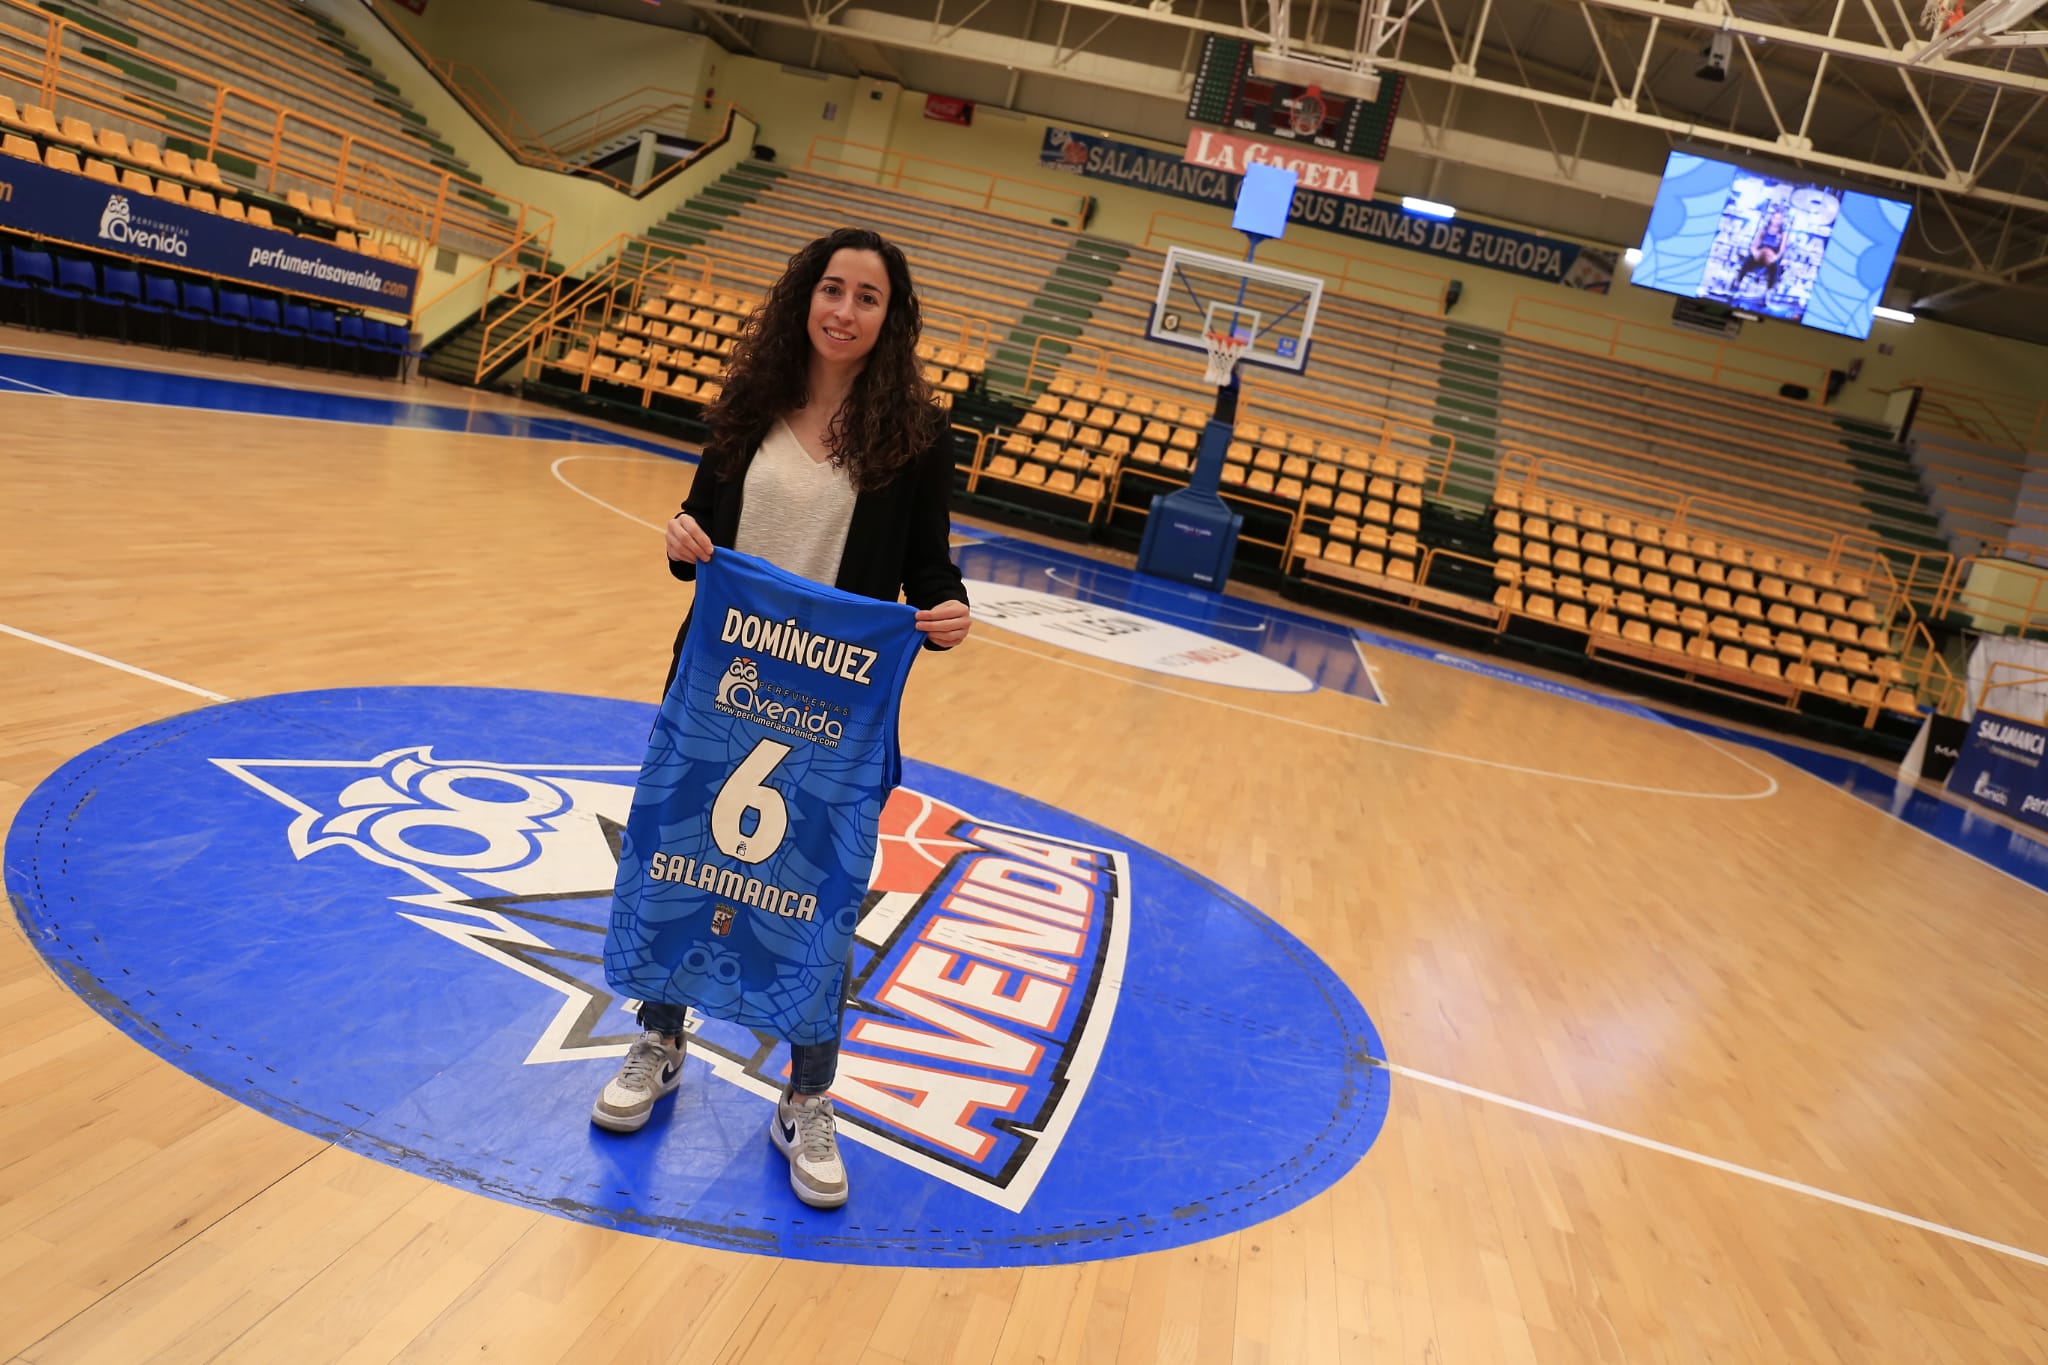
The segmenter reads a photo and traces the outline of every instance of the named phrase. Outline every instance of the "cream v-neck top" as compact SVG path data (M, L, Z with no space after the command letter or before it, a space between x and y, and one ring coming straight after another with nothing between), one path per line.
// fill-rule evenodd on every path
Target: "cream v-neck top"
M814 459L780 418L769 429L746 474L736 549L763 558L783 569L829 587L836 580L855 501L856 493L845 470Z

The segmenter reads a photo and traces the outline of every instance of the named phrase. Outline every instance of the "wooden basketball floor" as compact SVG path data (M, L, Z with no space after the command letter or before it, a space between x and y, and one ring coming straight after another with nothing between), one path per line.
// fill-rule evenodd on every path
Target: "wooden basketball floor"
M282 1361L1273 1362L2048 1362L2048 923L2040 894L1767 754L1396 653L1370 654L1388 706L1334 693L1260 694L1176 681L982 627L955 655L919 664L904 709L905 751L1119 830L1257 905L1318 953L1373 1016L1394 1065L1385 1131L1335 1187L1270 1222L1175 1251L1024 1269L880 1269L738 1254L605 1230L438 1184L311 1138L200 1084L119 1033L51 973L11 919L0 937L0 1362ZM0 826L63 761L111 736L208 701L335 686L454 684L652 700L688 590L663 573L655 529L677 505L693 467L631 450L78 400L0 383L0 627L0 799ZM1152 1140L1205 1120L1194 1099L1157 1115ZM17 350L64 344L10 331L0 345ZM263 380L320 387L322 379L262 369Z

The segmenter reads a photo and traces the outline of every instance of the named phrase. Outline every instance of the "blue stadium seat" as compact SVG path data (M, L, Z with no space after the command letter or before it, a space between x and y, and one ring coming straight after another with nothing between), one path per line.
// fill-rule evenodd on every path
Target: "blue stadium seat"
M384 348L394 358L393 373L402 372L405 362L409 359L417 360L423 353L412 346L410 330L402 324L382 323L371 323L373 329L381 330L384 340Z
M129 315L154 318L158 344L168 344L169 313L175 304L174 290L169 303L151 294L152 279L132 270L109 265L106 270L106 290L110 296L124 299Z
M324 365L331 368L337 366L344 348L344 344L340 335L336 316L331 310L311 308L309 312L309 331L322 352ZM352 368L354 352L353 347L349 348Z
M145 303L140 311L159 315L159 343L168 348L173 344L173 316L181 306L176 282L168 277L147 275L143 279Z
M341 343L349 355L352 373L360 372L363 362L375 352L370 343L365 319L356 313L338 317L338 326Z
M194 324L207 350L215 350L217 340L225 339L230 347L238 350L233 323L218 316L213 287L209 284L183 280L179 286L182 299L181 306L175 311L178 317Z
M32 303L31 288L26 281L15 279L11 269L0 273L0 320L28 322Z
M218 310L221 317L231 322L237 329L237 355L242 354L241 342L261 337L266 359L272 354L277 326L257 318L249 295L223 288L218 294ZM273 311L276 304L271 300Z
M306 304L287 301L283 306L282 333L295 339L299 352L299 362L302 366L311 362L316 352L317 342L313 335L311 311Z
M40 324L42 310L41 299L56 286L54 263L49 253L16 246L11 253L12 263L10 274L15 281L29 289L28 321L32 326Z
M403 351L393 338L387 324L373 319L361 319L364 337L363 344L366 354L374 358L372 372L381 376L396 374L402 361Z
M83 337L88 304L101 302L98 270L92 262L60 256L54 258L57 278L55 286L46 292L70 300L74 309L75 332Z

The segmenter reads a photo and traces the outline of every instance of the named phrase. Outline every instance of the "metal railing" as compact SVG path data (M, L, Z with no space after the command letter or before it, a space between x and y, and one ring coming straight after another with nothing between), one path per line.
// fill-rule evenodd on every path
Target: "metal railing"
M358 135L318 116L264 98L159 53L146 53L21 0L0 0L0 33L14 41L0 45L0 75L34 92L30 98L61 118L67 116L170 144L182 141L222 167L229 180L281 201L294 188L358 210L368 206L392 232L409 225L424 247L457 233L476 243L506 246L547 240L553 229L552 216L494 194L508 209L504 218L464 198L463 191L489 193L396 147ZM179 82L176 103L132 87L124 70L81 51L87 43L132 64L161 72ZM204 120L190 112L205 109Z
M1807 403L1818 405L1826 400L1829 366L1810 359L1700 338L1695 342L1671 336L1670 329L1623 319L1546 297L1523 295L1514 300L1506 329L1507 335L1755 395L1779 398L1782 385L1794 384L1807 390Z
M1038 183L977 168L820 135L813 140L802 168L831 178L901 190L912 195L1042 227L1079 232L1090 196L1051 189Z
M2023 453L2048 451L2048 398L2037 393L2019 394L1952 381L1912 381L1903 387L1920 387L1922 395L1916 422L1979 443Z
M386 28L513 159L534 169L589 178L637 198L650 193L723 140L730 132L734 115L746 112L732 101L707 100L695 93L648 86L606 100L547 129L536 130L482 69L470 63L435 56L380 5L370 7ZM699 145L643 182L598 169L588 162L606 148L645 132Z

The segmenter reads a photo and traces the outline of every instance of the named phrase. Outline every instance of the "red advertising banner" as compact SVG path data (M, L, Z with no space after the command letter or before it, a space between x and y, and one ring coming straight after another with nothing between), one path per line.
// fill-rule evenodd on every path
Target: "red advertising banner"
M1183 158L1187 163L1239 175L1248 164L1265 164L1296 172L1299 187L1339 197L1371 200L1381 166L1376 162L1330 154L1286 140L1267 142L1211 128L1197 128L1191 132Z
M971 125L974 108L973 102L957 98L937 95L928 95L925 108L925 118L966 126Z

